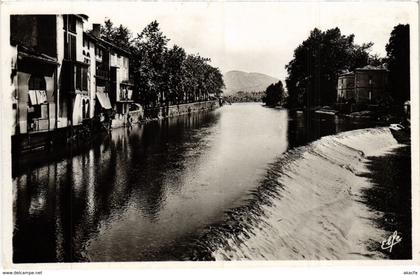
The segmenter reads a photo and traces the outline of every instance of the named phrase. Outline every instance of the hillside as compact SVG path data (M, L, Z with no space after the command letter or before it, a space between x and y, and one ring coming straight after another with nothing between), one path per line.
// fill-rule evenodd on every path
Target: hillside
M264 91L269 85L278 81L278 79L265 74L257 73L249 73L241 71L230 71L224 74L224 80L226 87L224 91L224 95L230 95L234 94L239 91L248 92L257 92Z

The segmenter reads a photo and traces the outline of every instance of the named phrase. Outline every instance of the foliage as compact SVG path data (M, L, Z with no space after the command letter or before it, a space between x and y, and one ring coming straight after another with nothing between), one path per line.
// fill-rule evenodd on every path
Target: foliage
M121 25L115 28L110 20L106 20L101 29L101 36L108 41L120 46L129 47L132 54L130 60L130 69L134 78L134 83L136 87L135 100L141 103L145 106L150 106L179 103L206 100L213 96L219 96L222 92L224 86L223 77L219 69L209 65L210 59L201 57L197 54L193 55L187 54L182 47L175 45L169 48L168 45L169 39L161 32L158 22L154 21L149 24L133 39L130 31L125 27Z
M280 80L276 83L272 84L268 86L265 92L265 96L261 99L266 105L271 106L276 106L282 103L285 97L285 93L284 91L283 84Z
M165 89L168 93L169 101L179 103L184 99L185 72L184 63L186 59L186 53L184 49L176 45L175 44L172 48L165 52L164 61L165 59L165 64L164 79L166 79L166 85Z
M324 31L315 28L311 32L308 38L294 50L294 57L286 66L288 76L286 80L286 84L289 94L288 103L289 107L317 106L322 105L330 105L334 103L336 99L336 88L338 76L342 71L349 70L353 70L358 67L362 67L368 64L371 58L369 51L373 44L369 43L357 46L354 42L354 35L342 35L339 28L335 28Z
M264 92L258 92L242 91L238 91L238 92L232 95L226 96L225 95L224 100L230 103L241 102L262 102L262 98L265 96Z
M114 27L113 23L108 19L104 22L104 26L101 26L100 32L101 38L118 46L122 48L128 48L130 45L132 38L132 34L130 30L126 27L122 25L117 26L119 27Z
M147 26L143 30L133 41L132 50L132 60L131 64L134 75L134 82L138 90L140 91L139 96L140 102L146 105L150 104L155 105L158 100L163 100L163 94L161 93L159 99L159 92L165 90L164 67L164 56L167 50L167 44L169 40L160 30L157 22L153 21Z
M387 54L386 61L388 65L389 73L389 82L391 95L397 103L401 104L405 101L410 99L410 48L409 25L400 25L395 26L392 32L391 32L389 41L386 47Z

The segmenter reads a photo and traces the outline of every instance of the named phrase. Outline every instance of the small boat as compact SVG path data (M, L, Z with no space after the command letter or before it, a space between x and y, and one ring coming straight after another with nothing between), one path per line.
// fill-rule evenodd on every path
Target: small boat
M407 127L402 126L404 125L398 124L391 124L389 127L390 130L393 136L397 141L397 142L401 144L405 144L410 145L411 141L411 134L410 136L411 131L409 126Z
M319 109L321 110L316 110L315 113L321 114L332 115L336 115L338 112L339 111L331 110Z
M324 106L320 108L316 110L315 109L315 113L322 114L331 115L335 115L339 112L338 111L333 109L329 106Z

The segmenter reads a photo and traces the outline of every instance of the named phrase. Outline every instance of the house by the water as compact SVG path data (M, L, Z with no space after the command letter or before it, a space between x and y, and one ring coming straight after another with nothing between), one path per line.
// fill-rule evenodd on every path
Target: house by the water
M132 112L131 120L141 115L141 109L132 102L133 90L133 84L129 77L129 70L130 52L99 38L99 25L95 25L90 33L85 32L85 26L88 16L80 14L69 14L67 15L12 15L10 19L11 26L10 43L12 51L12 71L11 75L13 120L12 127L12 149L21 151L48 146L57 142L62 142L72 138L80 132L89 131L93 126L109 120L109 125L115 127L125 125L130 118L129 111L138 109Z
M364 67L355 69L354 72L347 72L342 74L338 77L337 90L337 102L340 104L346 103L359 105L372 105L377 104L382 97L386 95L388 84L388 70L384 68L368 65Z

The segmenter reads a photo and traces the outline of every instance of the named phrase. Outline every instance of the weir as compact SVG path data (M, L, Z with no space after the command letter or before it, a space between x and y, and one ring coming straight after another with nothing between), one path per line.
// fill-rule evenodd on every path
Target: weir
M260 185L253 191L247 205L225 212L226 220L221 224L214 224L197 240L196 249L192 254L206 259L225 260L238 260L243 259L260 260L351 259L378 259L387 257L377 249L382 240L390 233L375 227L373 220L382 213L375 213L365 205L362 190L370 187L370 180L363 176L367 169L368 157L382 155L399 146L387 128L373 128L346 132L333 136L328 136L305 146L293 149L285 153L271 165Z

